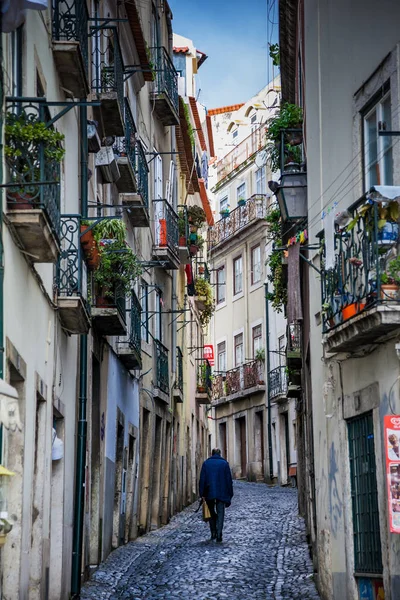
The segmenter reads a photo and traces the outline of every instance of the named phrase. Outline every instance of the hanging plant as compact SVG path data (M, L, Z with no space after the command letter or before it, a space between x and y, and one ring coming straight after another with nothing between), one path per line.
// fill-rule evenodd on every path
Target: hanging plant
M215 310L215 305L213 297L211 284L207 280L203 278L197 278L195 284L195 295L203 298L204 309L200 313L200 321L203 327L208 325Z
M273 64L273 66L279 67L280 65L280 55L279 44L277 43L273 44L269 43L269 55L272 60Z
M187 210L188 218L190 224L195 227L200 228L206 221L206 215L204 210L199 206L195 205L193 206L189 206Z

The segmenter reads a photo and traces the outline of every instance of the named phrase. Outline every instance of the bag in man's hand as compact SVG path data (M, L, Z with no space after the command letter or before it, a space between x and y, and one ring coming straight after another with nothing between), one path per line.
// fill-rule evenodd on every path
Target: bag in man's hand
M203 511L203 521L208 522L211 518L211 514L208 506L206 502L207 501L203 501L202 507Z

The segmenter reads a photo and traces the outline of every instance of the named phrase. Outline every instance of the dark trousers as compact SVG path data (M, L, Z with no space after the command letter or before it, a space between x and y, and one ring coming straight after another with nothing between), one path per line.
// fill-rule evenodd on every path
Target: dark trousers
M209 508L211 514L211 518L209 522L212 537L222 538L222 533L224 521L225 503L219 500L213 499L207 499L206 501Z

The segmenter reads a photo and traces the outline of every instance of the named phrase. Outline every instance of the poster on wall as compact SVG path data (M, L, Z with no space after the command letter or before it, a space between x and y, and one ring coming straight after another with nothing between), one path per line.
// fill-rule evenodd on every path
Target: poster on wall
M388 506L390 533L400 533L400 415L386 415L384 418L384 434L385 448L386 468L388 495Z
M209 344L205 344L204 347L203 355L204 359L209 361L210 366L214 366L214 349L213 345Z

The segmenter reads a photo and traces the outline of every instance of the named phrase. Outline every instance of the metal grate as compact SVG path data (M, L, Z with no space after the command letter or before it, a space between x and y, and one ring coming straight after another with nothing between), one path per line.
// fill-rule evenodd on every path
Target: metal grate
M348 425L351 489L352 500L355 571L361 573L382 573L382 562L376 475L373 423L372 412L366 414L351 420Z

